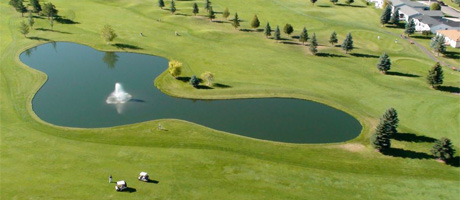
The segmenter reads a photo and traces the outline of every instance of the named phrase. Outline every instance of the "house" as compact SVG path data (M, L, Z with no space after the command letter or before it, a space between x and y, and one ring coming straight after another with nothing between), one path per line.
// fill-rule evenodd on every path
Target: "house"
M438 32L437 30L437 35L443 35L445 38L445 42L451 46L455 48L460 48L460 30L439 30Z
M416 1L405 0L403 1L405 4L406 5L413 8L424 10L429 10L429 6L426 5L418 2Z
M420 10L420 13L423 15L429 16L431 17L440 18L444 17L444 13L443 15L442 11L436 10Z
M437 33L437 31L442 30L460 30L460 22L458 22L450 20L444 18L440 19L441 23L441 24L436 25L431 27L432 34L433 33Z
M432 27L440 25L442 23L440 19L441 18L436 18L425 15L420 15L415 17L414 17L415 29L418 32L427 31L431 31Z
M407 5L404 5L399 8L400 20L405 20L403 21L409 22L410 20L411 19L417 16L419 16L423 14L418 10Z

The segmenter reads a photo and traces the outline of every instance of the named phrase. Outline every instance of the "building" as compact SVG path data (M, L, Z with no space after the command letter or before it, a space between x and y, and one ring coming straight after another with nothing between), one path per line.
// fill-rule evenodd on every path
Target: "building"
M417 16L419 16L423 14L418 10L409 6L405 5L404 5L400 7L399 8L400 20L404 20L404 21L408 22L413 18Z
M437 31L442 30L460 30L460 22L457 22L443 18L439 20L441 21L441 23L437 25L432 26L431 29L432 33L437 33Z
M431 31L432 27L434 27L439 25L442 23L440 19L441 18L435 18L425 15L421 15L414 17L415 29L418 32L427 31Z
M455 48L460 48L460 30L439 30L438 32L437 30L437 35L443 35L445 38L445 42L451 46Z

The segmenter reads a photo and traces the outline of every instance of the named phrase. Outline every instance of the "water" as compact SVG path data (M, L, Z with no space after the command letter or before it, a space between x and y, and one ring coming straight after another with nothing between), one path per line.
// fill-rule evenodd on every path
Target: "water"
M32 102L34 112L44 121L61 126L91 128L116 126L141 122L155 119L176 118L196 123L219 130L254 138L291 143L326 143L347 141L358 136L361 130L361 126L357 120L348 114L322 104L298 99L273 98L224 100L196 100L177 98L166 95L154 87L154 79L166 69L168 60L161 57L130 53L108 53L98 51L86 46L72 43L59 42L54 44L44 44L29 50L20 55L21 61L31 67L40 70L48 75L48 80L38 92ZM129 101L123 104L107 104L106 100L113 90L116 83L123 84L124 90L132 96Z

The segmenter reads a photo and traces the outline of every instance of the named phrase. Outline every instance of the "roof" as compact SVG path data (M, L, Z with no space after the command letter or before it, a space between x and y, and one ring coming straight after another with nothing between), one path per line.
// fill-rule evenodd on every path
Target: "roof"
M123 180L119 181L117 181L117 185L124 185L127 183Z
M428 11L424 10L420 10L420 14L421 12L424 16L425 15L433 17L444 17L444 13L443 15L442 11L436 10L432 10Z
M400 13L404 13L406 15L410 17L410 16L414 16L421 15L420 11L419 11L414 8L410 7L406 5L402 6L401 6L399 11Z
M450 39L455 41L460 42L460 30L438 30L437 33L441 34Z
M429 16L424 15L418 16L414 17L414 19L416 19L422 23L425 24L429 25L430 27L435 26L442 23L440 20Z
M401 0L390 0L391 4L395 7L400 7L398 6L406 5L404 4L406 3Z
M414 1L403 0L404 3L409 6L415 8L428 8L428 6L424 4Z

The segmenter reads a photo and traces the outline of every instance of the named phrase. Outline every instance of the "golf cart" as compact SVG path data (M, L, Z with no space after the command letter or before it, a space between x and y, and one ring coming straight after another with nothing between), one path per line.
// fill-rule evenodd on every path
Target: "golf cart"
M115 187L116 191L122 191L126 189L127 189L127 185L125 181L123 180L119 181L118 180Z
M149 181L149 177L147 173L145 172L141 172L138 178L140 181L148 182Z

